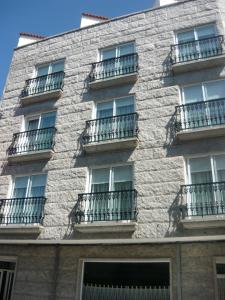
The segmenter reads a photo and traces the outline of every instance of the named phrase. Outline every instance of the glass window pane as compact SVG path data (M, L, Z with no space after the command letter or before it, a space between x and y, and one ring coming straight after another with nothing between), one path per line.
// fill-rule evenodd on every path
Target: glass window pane
M53 127L55 126L56 114L56 112L48 112L50 113L45 113L41 115L41 119L40 128L44 128Z
M37 67L37 77L47 75L48 74L49 66L50 65L44 65L46 66L41 66Z
M211 24L212 25L203 26L196 28L197 38L197 39L201 39L209 37L215 36L215 26Z
M211 100L215 99L224 98L225 96L225 80L221 80L219 81L209 82L204 84L206 95L206 100Z
M29 197L39 197L44 196L46 181L47 175L45 174L41 174L39 175L35 175L31 176L31 184Z
M110 49L105 49L101 51L101 60L104 60L116 57L116 48L112 48Z
M216 265L217 275L225 275L225 264L221 263L217 263Z
M96 169L92 170L92 183L107 183L109 182L109 178L110 170L106 168L102 169Z
M194 184L198 184L203 183L212 182L212 174L210 161L210 157L206 157L202 158L194 158L189 160L191 177L191 183Z
M113 116L113 103L111 100L110 102L106 102L97 104L97 119L109 117Z
M118 56L121 56L130 54L134 53L134 44L132 43L128 43L130 44L125 44L118 47L119 52L118 50Z
M178 43L182 43L186 42L193 41L195 40L194 31L192 30L190 31L182 32L177 34L177 39Z
M102 192L109 191L109 178L110 170L108 169L95 169L93 170L92 171L92 177L91 192Z
M121 99L117 99L116 102L116 115L120 115L133 113L134 111L134 98L132 97L128 97Z
M38 129L39 119L38 117L37 119L29 120L27 126L27 130L33 130Z
M52 72L51 70L52 73L59 72L64 70L64 61L60 61L52 63Z
M115 182L132 181L132 166L121 166L113 168L113 172L114 176L113 175L114 181Z
M225 155L219 155L215 157L215 166L217 173L217 180L220 181L225 181Z
M15 183L13 193L13 197L16 198L22 198L26 197L26 194L28 182L29 177L27 176L23 176L25 177L16 177L15 179Z
M203 97L202 86L200 85L196 85L192 86L184 87L183 90L184 103L186 104L196 102L203 101Z

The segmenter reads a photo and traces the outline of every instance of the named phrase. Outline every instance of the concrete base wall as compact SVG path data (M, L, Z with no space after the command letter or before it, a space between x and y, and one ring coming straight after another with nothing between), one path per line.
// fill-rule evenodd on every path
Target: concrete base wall
M225 243L222 242L208 243L173 244L157 245L131 245L117 246L113 245L101 246L27 246L2 245L0 249L0 256L17 256L17 267L13 300L51 300L79 300L79 292L82 275L82 259L116 259L120 260L127 259L170 259L171 263L171 276L172 300L210 300L215 299L215 282L214 263L216 257L225 256Z

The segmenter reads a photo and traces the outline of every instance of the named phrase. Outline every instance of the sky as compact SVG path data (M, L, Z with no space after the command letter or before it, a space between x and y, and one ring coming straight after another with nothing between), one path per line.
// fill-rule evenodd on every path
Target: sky
M123 15L153 7L154 0L1 0L0 3L0 97L1 97L5 83L9 67L11 62L13 51L17 44L20 31L21 32L27 32L49 36L79 27L81 13L86 12L106 16L110 18Z

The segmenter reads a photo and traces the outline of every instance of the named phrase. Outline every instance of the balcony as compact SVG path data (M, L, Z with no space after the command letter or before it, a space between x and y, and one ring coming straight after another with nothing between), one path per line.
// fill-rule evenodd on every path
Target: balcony
M90 81L89 84L90 88L95 89L107 87L117 85L129 83L133 83L137 80L138 68L138 56L136 52L132 54L126 55L118 57L105 60L92 64L92 68L91 72L89 76Z
M46 199L45 197L29 197L27 198L18 198L4 199L0 199L0 234L17 233L21 234L28 233L39 233L42 228L43 221L44 215L44 206Z
M75 229L81 232L131 232L135 230L135 226L137 218L137 190L124 190L122 191L117 191L103 192L91 193L79 194L77 204L75 208Z
M12 143L8 150L8 161L13 162L29 161L36 160L47 159L51 158L54 152L53 150L55 142L54 140L56 129L55 127L45 128L41 129L26 131L14 134Z
M192 71L218 66L225 63L224 46L224 38L222 35L207 38L194 41L187 42L174 45L171 46L171 57L172 69L175 74L178 73Z
M184 141L197 139L214 137L223 136L225 135L225 99L218 99L215 100L196 102L184 105L176 106L176 113L175 129L177 134L177 138L181 141Z
M21 102L24 106L27 105L35 103L44 101L50 99L57 99L61 96L63 88L64 82L64 72L60 71L61 72L57 72L50 74L26 80L24 89L22 91L20 96Z
M120 149L136 148L138 141L138 113L133 113L131 114L121 115L104 118L86 121L85 133L83 137L83 146L85 151L89 153L103 151L110 151Z
M182 204L181 208L183 217L182 223L185 228L193 229L200 228L208 228L225 227L225 182L210 182L212 183L207 183L187 185L181 186Z

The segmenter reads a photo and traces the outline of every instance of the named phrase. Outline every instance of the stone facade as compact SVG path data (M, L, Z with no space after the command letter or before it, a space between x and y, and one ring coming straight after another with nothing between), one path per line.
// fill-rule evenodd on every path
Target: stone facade
M1 165L0 188L0 198L7 198L12 176L26 174L47 172L46 201L43 229L39 235L10 235L0 234L1 239L75 240L96 239L137 239L137 245L129 246L53 246L31 246L1 245L0 255L17 256L18 260L14 299L44 299L78 299L76 292L80 258L170 258L172 267L172 299L195 300L211 300L215 298L215 287L213 266L213 257L225 255L224 243L213 243L149 245L138 245L138 239L155 238L205 236L224 234L224 228L189 230L181 226L180 197L180 185L185 184L184 171L184 157L194 154L224 152L225 142L223 137L179 143L175 140L174 123L175 106L180 104L179 85L223 78L225 74L224 66L220 66L178 75L173 74L170 63L170 45L174 43L174 32L197 26L215 22L220 35L224 35L224 6L221 0L191 0L164 7L145 11L114 19L86 28L74 30L51 37L39 42L15 49L8 76L1 108L0 129L0 157ZM134 167L134 186L138 193L137 203L139 212L136 228L133 233L78 233L74 228L74 207L78 199L78 194L85 192L88 168L95 166L107 166L131 162ZM136 150L125 150L95 154L86 154L83 150L81 140L86 121L92 118L93 103L128 95L136 95L136 110L139 115L139 142ZM12 133L20 132L23 116L57 109L55 153L50 160L12 164L8 164L6 152L12 140ZM92 63L97 61L98 49L131 41L134 41L139 58L139 71L137 83L104 88L91 91L88 86L88 78ZM65 58L65 76L63 93L59 100L51 100L22 107L19 96L26 80L31 78L35 65L46 63ZM177 256L178 246L182 257L181 266L177 270ZM177 278L177 272L181 273L180 284Z

